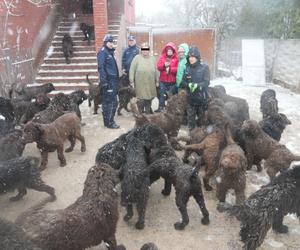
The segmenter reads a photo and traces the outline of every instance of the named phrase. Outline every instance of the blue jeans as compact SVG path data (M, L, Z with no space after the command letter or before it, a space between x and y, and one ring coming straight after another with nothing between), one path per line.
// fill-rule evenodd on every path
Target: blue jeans
M168 83L160 82L159 87L160 87L159 100L159 106L160 108L164 108L165 107L165 103L167 92L169 92L173 94L174 88L176 87L175 83Z

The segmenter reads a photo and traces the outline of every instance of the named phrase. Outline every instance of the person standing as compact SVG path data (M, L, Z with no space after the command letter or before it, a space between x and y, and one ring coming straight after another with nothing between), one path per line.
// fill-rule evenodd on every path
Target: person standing
M157 68L160 72L159 85L159 108L154 112L159 112L163 111L165 107L165 103L167 92L171 92L172 93L176 83L176 76L178 64L178 58L176 50L176 47L174 43L170 42L170 43L166 44L159 59L157 63Z
M208 87L210 83L210 72L209 68L207 64L201 62L200 52L196 46L194 46L189 49L188 58L188 62L183 76L182 87L187 90L187 109L188 127L190 131L197 126L196 122L196 118L199 118L203 116L204 112L207 108L208 102Z
M129 83L129 72L132 61L135 56L139 54L140 50L141 49L137 46L135 38L133 35L129 35L128 38L128 46L124 51L122 57L122 73L125 77L126 81L126 85L130 84Z
M118 96L119 74L118 67L114 55L114 40L112 34L105 34L103 41L103 47L99 51L97 55L98 71L100 77L100 81L99 85L101 90L102 102L102 111L104 126L108 128L115 129L121 128L114 120L115 113L118 105L118 99L117 94Z
M186 68L188 52L189 52L189 47L187 43L183 43L178 46L178 54L179 60L177 72L176 77L176 92L178 92L178 89L179 87L180 89L183 78L184 72Z
M141 47L141 54L137 55L132 61L129 73L129 77L130 83L134 85L137 99L138 97L137 105L140 113L144 112L148 114L152 113L151 105L154 97L156 97L156 82L158 82L158 73L156 69L156 61L155 57L150 55L150 48L148 43L143 43Z

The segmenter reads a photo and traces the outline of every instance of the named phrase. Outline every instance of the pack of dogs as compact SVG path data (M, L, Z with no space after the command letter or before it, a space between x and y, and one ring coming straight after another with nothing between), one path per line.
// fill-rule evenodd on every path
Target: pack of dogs
M0 98L0 145L0 194L17 190L17 194L9 199L15 202L25 197L28 188L46 193L50 196L37 205L19 215L14 224L0 218L0 230L7 229L0 236L0 246L4 249L17 249L21 245L26 249L84 249L104 242L109 249L126 249L124 245L116 243L116 229L119 216L118 208L119 198L115 186L120 185L120 203L126 210L123 220L127 222L133 219L135 207L137 212L135 228L141 231L147 223L146 216L149 197L151 185L162 177L164 184L161 194L168 197L174 187L175 192L175 204L179 211L180 218L174 225L175 230L184 230L189 223L189 218L187 206L189 199L193 197L200 209L202 216L201 223L209 226L210 216L205 201L200 173L203 167L203 186L208 193L214 190L218 201L217 210L236 217L241 223L240 234L245 249L252 250L260 246L270 228L279 233L288 233L288 227L282 224L284 216L291 212L300 217L300 164L290 168L293 161L300 161L300 157L289 150L280 140L284 130L291 122L285 114L279 112L275 90L267 90L262 93L261 104L262 120L258 122L250 119L247 101L227 94L224 86L209 87L209 100L207 109L203 116L198 118L198 126L187 136L178 136L179 129L183 125L186 114L187 95L184 89L175 95L169 96L165 112L154 114L139 113L135 103L131 101L134 96L134 89L121 81L119 93L120 103L119 109L132 110L135 121L135 127L99 148L95 158L95 165L89 169L84 185L82 194L75 202L64 209L54 210L44 210L46 203L56 201L55 189L44 182L41 177L41 173L47 166L49 153L56 151L60 167L66 166L67 162L65 154L74 151L76 139L81 142L80 152L86 152L85 139L81 132L81 118L80 106L85 100L94 101L94 114L96 114L101 101L101 88L91 83L87 74L86 79L89 84L89 95L80 90L75 91L68 95L60 93L49 99L46 94L55 89L51 83L36 87L23 87L16 98ZM271 181L246 198L246 172L254 166L259 170L265 169ZM42 159L22 155L26 144L35 142ZM226 197L230 189L234 190L235 204L226 204ZM141 249L159 249L152 241L143 245ZM195 154L197 159L194 163L189 161L191 154ZM178 157L177 150L183 150L183 158ZM71 144L64 150L64 144L67 140Z

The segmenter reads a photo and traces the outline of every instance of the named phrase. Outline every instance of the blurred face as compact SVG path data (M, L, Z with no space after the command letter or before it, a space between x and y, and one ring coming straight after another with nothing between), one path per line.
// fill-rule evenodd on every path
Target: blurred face
M142 55L146 57L150 55L150 50L141 50Z
M181 46L178 50L178 54L180 58L184 58L185 56L185 52L183 48Z
M136 44L136 40L128 40L128 45L131 47L135 45Z
M189 63L192 64L196 63L197 62L197 58L193 56L190 56L189 59Z
M170 48L168 48L167 51L167 56L172 56L173 54L173 50Z
M111 49L113 48L114 44L113 42L107 42L106 46Z

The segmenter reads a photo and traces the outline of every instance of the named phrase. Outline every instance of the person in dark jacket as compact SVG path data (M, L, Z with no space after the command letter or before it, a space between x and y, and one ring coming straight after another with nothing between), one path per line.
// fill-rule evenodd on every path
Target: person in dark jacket
M202 115L203 117L204 112L207 108L208 100L208 87L210 83L210 72L209 68L207 64L201 62L200 52L196 46L190 48L188 55L188 60L186 68L184 74L182 83L182 87L186 89L188 94L187 97L187 109L188 123L188 127L190 131L197 126L196 121L197 116L198 120Z
M117 99L119 84L119 74L118 67L116 61L114 57L114 43L113 45L114 40L112 35L106 34L103 40L103 46L100 50L97 55L98 70L100 78L100 83L99 83L101 91L102 101L102 111L104 126L108 128L114 129L118 129L120 126L115 123L114 118L115 114L118 104L118 97Z
M128 38L128 48L125 49L122 56L122 71L123 75L125 75L127 83L127 86L129 83L129 73L131 64L134 57L139 54L140 50L141 49L137 46L135 38L133 35L129 35Z
M173 93L173 89L176 88L176 77L178 65L178 57L175 44L171 42L170 42L165 45L165 46L159 59L157 63L157 68L160 72L159 83L159 108L154 112L159 112L163 111L165 107L165 103L167 92Z

